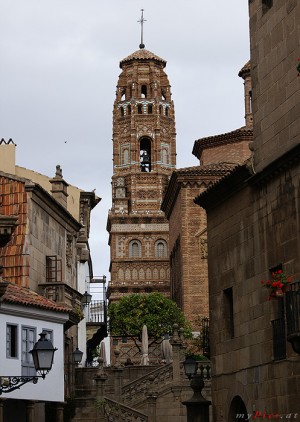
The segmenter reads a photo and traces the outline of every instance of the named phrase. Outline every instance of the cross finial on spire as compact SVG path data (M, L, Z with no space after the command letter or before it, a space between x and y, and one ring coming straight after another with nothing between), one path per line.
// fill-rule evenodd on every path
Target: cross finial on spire
M140 50L141 49L145 48L145 44L143 42L143 25L146 20L145 20L143 15L144 9L141 9L141 17L139 21L138 21L141 25L141 42L139 46Z

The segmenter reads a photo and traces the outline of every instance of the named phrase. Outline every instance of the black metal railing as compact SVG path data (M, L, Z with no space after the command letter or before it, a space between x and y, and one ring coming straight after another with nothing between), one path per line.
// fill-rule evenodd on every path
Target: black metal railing
M300 282L294 282L289 286L289 290L285 294L286 318L287 326L287 337L294 335L297 333L300 335Z
M271 321L272 325L273 337L273 356L274 360L278 360L285 359L286 357L286 346L285 319L282 317Z
M89 305L87 307L87 322L92 323L107 323L107 314L106 301L102 300L94 300L96 301L91 301Z

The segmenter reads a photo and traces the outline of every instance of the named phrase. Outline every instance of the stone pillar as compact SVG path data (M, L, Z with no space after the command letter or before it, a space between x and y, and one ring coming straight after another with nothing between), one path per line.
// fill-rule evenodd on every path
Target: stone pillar
M186 401L182 402L187 408L187 422L209 422L209 407L211 402L205 399L202 395L202 391L204 384L203 378L199 375L195 375L191 381L191 387L194 393L191 399Z
M29 422L36 422L35 417L35 413L34 408L35 404L34 401L27 401L26 404L26 421Z
M64 420L64 403L61 402L56 404L56 422L63 422Z
M170 343L172 346L173 364L172 362L173 368L173 383L175 384L179 384L181 380L180 371L180 352L182 344L178 334L178 325L174 323L174 328L173 335L170 341Z
M149 393L151 394L147 395L147 407L148 411L147 412L148 418L148 422L156 422L156 405L157 395L153 394L155 393Z
M119 367L115 367L111 370L114 381L114 400L117 401L121 401L122 386L122 382L123 368Z
M108 377L107 376L104 372L102 367L100 365L100 368L95 378L94 377L96 384L96 406L98 410L97 411L97 421L101 422L105 422L105 418L104 407L105 404L104 399L105 387L105 383Z

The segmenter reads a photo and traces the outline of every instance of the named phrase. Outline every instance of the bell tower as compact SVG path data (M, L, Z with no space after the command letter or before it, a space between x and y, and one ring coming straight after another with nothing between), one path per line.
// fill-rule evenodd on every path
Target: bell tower
M113 111L113 165L112 188L112 207L109 211L107 229L109 233L111 281L108 290L109 301L117 300L125 294L158 291L168 295L170 290L169 275L169 224L160 208L164 193L171 174L176 164L176 140L174 106L171 97L171 87L165 70L166 61L146 49L141 38L140 49L120 61L121 72L118 81ZM144 22L142 14L141 25Z

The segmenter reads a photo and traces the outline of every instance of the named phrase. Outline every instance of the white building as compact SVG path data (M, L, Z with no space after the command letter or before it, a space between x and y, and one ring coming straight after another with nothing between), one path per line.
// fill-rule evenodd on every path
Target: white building
M54 361L51 371L47 374L45 379L40 378L37 384L28 383L13 391L7 393L3 392L2 398L9 399L2 402L2 411L0 408L0 422L5 422L39 421L43 421L43 410L41 405L41 415L32 414L30 419L27 405L23 403L25 412L19 411L14 415L15 408L22 409L21 401L26 400L42 402L48 401L59 402L64 402L64 324L69 318L68 309L28 289L0 280L0 331L3 336L0 342L0 375L4 383L7 376L32 376L36 375L30 351L39 338L38 334L45 330L57 350L54 355Z

